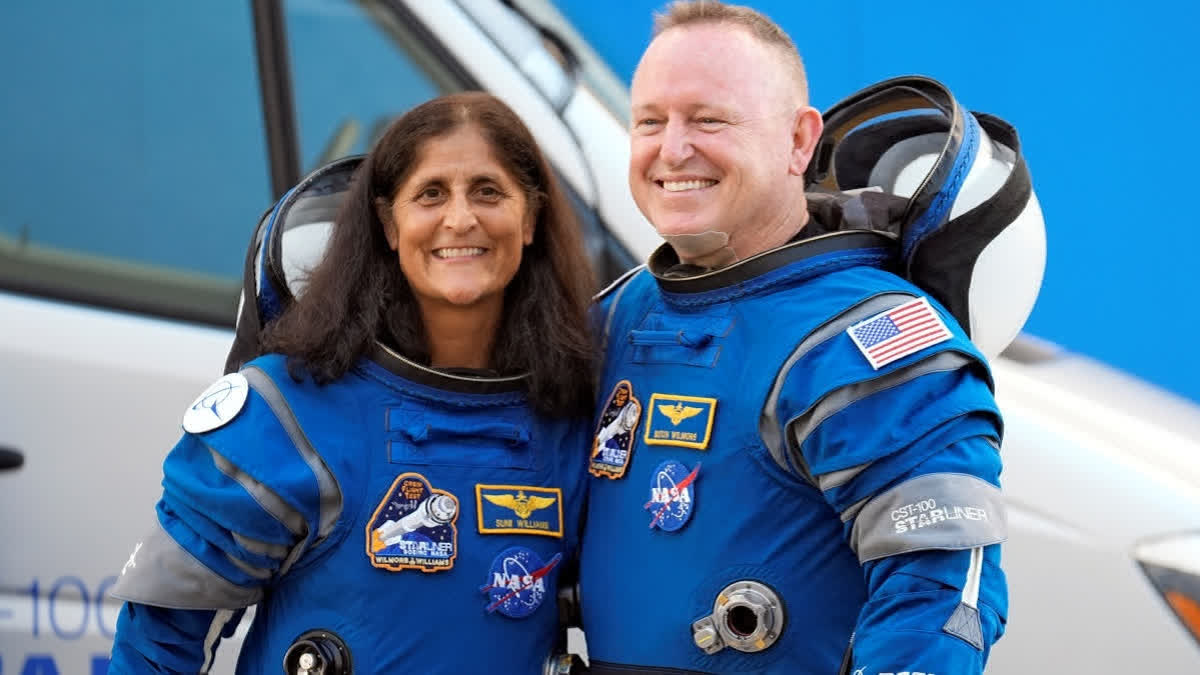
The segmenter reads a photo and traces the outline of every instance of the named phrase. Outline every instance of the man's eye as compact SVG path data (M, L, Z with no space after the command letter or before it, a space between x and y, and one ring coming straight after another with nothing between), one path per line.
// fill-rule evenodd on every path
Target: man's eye
M697 119L697 122L702 125L718 125L723 124L723 120L717 118L711 117L702 117Z
M649 118L645 119L637 120L636 126L640 128L651 128L656 126L660 124L660 120L656 119Z

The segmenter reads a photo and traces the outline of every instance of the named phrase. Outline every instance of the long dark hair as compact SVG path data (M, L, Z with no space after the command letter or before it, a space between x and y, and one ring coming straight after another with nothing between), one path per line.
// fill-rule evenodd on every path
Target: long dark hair
M508 106L490 94L471 92L440 97L416 107L392 123L359 168L336 218L326 255L313 271L306 290L263 334L262 349L287 355L294 374L301 368L322 383L341 377L381 339L409 358L428 365L430 352L418 303L386 239L376 208L377 199L388 202L419 161L424 144L467 125L478 128L505 169L525 190L528 208L536 212L533 242L525 249L519 269L505 290L504 314L489 362L502 374L527 373L529 399L540 412L568 415L588 415L593 401L593 348L585 315L594 283L576 217L528 128Z

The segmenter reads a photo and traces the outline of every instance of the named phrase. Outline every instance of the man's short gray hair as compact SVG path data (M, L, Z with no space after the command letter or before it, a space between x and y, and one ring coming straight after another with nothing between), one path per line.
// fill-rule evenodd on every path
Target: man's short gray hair
M790 70L803 102L807 104L808 94L807 78L802 59L794 42L780 26L763 14L749 7L729 4L716 0L676 0L655 15L654 32L655 37L670 29L705 24L725 24L743 28L763 44L772 47L782 58L782 63Z

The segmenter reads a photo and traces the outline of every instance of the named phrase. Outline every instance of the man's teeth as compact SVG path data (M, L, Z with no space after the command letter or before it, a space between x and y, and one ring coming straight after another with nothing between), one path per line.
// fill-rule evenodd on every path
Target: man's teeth
M443 248L432 251L436 257L443 258L465 257L482 255L486 249L475 247L461 247L459 248Z
M671 181L663 181L663 186L667 191L676 192L703 188L715 184L717 180L705 179L703 180Z

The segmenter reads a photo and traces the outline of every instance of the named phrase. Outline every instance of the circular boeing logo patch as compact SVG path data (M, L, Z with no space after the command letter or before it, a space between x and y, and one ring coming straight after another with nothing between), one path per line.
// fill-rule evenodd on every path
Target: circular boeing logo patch
M497 611L511 618L523 618L529 616L543 603L549 588L547 577L562 559L562 554L558 553L547 562L543 562L536 552L524 547L516 546L504 550L493 561L488 573L488 583L480 587L481 592L488 594L489 604L486 609L490 614Z
M203 433L221 427L233 419L243 407L248 396L249 386L245 377L239 373L232 373L222 377L209 387L192 403L183 416L182 425L185 431L195 434Z
M673 532L682 528L691 518L695 503L695 483L700 467L699 463L691 470L681 463L673 460L668 460L661 463L653 472L650 483L650 499L643 507L651 513L650 528Z

